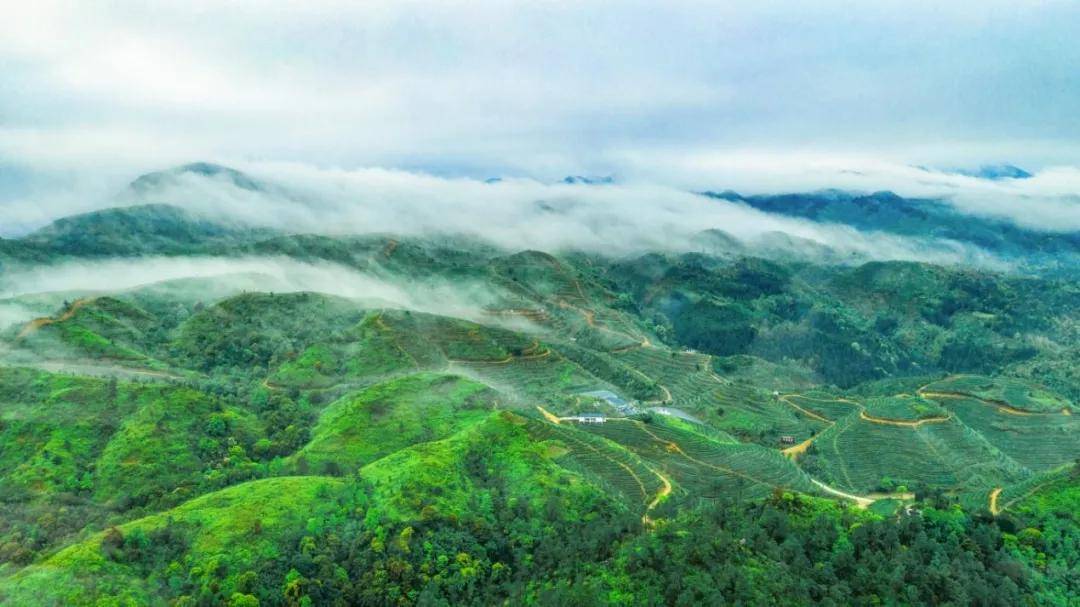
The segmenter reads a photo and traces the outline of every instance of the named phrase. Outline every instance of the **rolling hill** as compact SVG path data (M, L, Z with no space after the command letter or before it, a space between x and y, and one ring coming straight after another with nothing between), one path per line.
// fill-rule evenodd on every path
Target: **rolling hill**
M309 604L594 604L817 603L1067 604L1074 587L1076 520L1071 510L1080 454L1076 275L888 261L837 263L746 248L722 253L663 251L617 257L586 251L509 250L462 235L300 235L223 225L149 199L190 172L251 192L272 187L220 166L195 165L138 179L127 194L143 204L64 219L22 239L0 241L2 284L79 263L91 272L101 260L141 261L148 270L143 283L116 289L105 278L93 290L48 292L11 288L0 309L15 310L0 332L0 604L304 605ZM997 224L958 225L941 202L833 193L802 197L722 197L776 212L906 234L943 218L942 231L966 229L971 243ZM265 265L159 281L151 268L161 258L267 261ZM1071 235L1039 240L1034 234L1006 231L987 241L1020 257L1025 246L1067 254ZM321 281L292 281L272 269L286 263L291 272L325 272Z

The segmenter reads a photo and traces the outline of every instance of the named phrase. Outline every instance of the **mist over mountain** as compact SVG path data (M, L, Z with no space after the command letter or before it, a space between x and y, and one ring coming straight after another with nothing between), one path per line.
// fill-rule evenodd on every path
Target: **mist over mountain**
M877 606L1074 607L1080 594L1080 83L1080 3L1052 2L689 2L654 3L388 0L223 2L41 0L5 5L0 34L0 607L457 607Z
M1011 164L992 164L980 166L977 170L962 170L956 171L960 174L978 178L994 180L1011 179L1027 179L1033 177L1033 174L1023 169Z
M967 243L1005 257L1036 259L1051 263L1062 261L1075 264L1080 251L1080 231L1052 233L1025 228L1004 220L970 215L962 212L946 200L904 198L888 191L861 194L832 190L823 192L746 196L731 191L703 193L707 197L742 203L767 212L810 219L816 222L845 224L864 230L874 230L908 236L927 236Z

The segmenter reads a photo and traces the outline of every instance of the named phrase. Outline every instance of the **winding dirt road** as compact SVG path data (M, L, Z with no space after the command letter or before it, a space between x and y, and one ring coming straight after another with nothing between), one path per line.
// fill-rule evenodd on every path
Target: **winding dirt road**
M94 298L83 298L75 300L59 317L43 317L34 319L27 324L19 333L16 337L15 341L21 340L45 326L68 320L74 316L80 308L94 301Z

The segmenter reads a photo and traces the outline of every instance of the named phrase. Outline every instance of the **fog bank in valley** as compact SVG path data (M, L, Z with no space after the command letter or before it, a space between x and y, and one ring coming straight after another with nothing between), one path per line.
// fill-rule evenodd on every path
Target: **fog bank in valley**
M145 288L168 288L180 298L219 298L242 292L316 292L358 300L363 305L373 307L392 307L475 320L488 319L483 309L498 303L500 295L487 286L466 281L392 281L329 262L307 263L284 257L148 257L84 261L30 267L0 276L0 327L29 320L65 299L102 294L113 294ZM518 329L529 329L527 325L521 324Z

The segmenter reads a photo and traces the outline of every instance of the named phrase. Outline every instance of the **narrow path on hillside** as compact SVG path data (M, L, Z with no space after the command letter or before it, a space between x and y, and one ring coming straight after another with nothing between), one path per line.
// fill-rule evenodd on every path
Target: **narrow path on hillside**
M1017 416L1050 416L1063 415L1067 416L1071 415L1071 411L1067 408L1057 411L1035 412L1017 408L1001 401L990 399L986 399L970 394L958 392L925 391L921 389L916 393L920 396L933 399L967 399L977 401L989 406L995 407L999 413Z
M647 425L639 421L626 418L617 418L613 421L629 421L636 424L642 430L656 441L664 445L666 450L678 454L684 458L699 465L748 480L752 483L770 487L776 486L734 469L701 460L690 455L676 442L662 438L657 435L647 428Z
M642 401L646 404L654 405L658 404L662 405L672 403L673 401L673 397L669 389L662 384L650 379L664 394L663 398L659 399L655 399L647 401Z
M1036 485L1022 494L1009 500L1002 505L998 505L997 500L1002 490L1001 488L996 489L998 496L991 494L991 513L995 514L1006 511L1015 504L1032 495L1045 487L1061 481L1061 477L1057 478L1050 478ZM1053 475L1069 469L1078 464L1073 463L1066 463L1044 473L1049 475Z
M648 515L672 490L672 484L668 478L642 461L642 465L659 479L661 484L660 489L646 505L641 519L643 524L648 527L652 527L655 521ZM590 450L597 455L623 468L634 480L638 486L644 499L649 499L649 492L641 478L625 463L620 461L582 440L567 435L560 438L572 440L577 444ZM545 417L550 414L545 413Z
M971 399L996 408L1000 413L1019 416L1046 416L1063 415L1068 416L1072 414L1068 406L1063 407L1060 411L1052 411L1038 412L1021 409L1011 405L1005 401L983 398L966 392L945 390L927 390L928 387L936 383L957 377L958 376L951 376L923 385L915 391L918 396L933 399Z
M860 419L870 423L900 427L917 428L927 424L947 422L952 419L952 412L943 417L934 417L911 421L877 417L867 413L865 406L858 402L840 397L826 399L797 394L787 394L777 397L781 401L809 417L827 424L831 428L837 421L825 417L794 402L791 398L797 398L827 402L842 402L850 404L858 408ZM793 459L805 453L813 442L825 432L821 431L798 444L781 450L783 454Z
M775 485L727 467L703 461L690 455L676 442L659 437L646 427L644 423L636 420L627 420L636 422L643 431L650 435L653 439L665 445L666 450L677 453L688 460L700 465L743 478L753 483L768 487L775 487ZM879 499L898 499L902 500L915 498L913 493L874 494L867 496L856 495L833 488L815 479L810 478L812 482L827 493L854 501L858 507L865 508Z
M649 513L658 506L665 497L671 494L674 486L668 477L642 461L642 465L659 479L661 485L660 489L647 504L641 520L646 527L653 527L656 521L650 517ZM649 496L648 491L641 479L629 466L604 453L595 447L582 440L564 436L563 438L569 439L626 470L636 482L645 498ZM544 418L551 423L558 425L568 418L559 418L541 406L536 407ZM611 418L615 420L624 418Z
M541 406L537 405L536 407L546 420L554 424L561 424L562 419L555 415L551 413Z
M549 357L552 353L551 349L541 347L539 340L534 339L532 343L526 348L519 355L509 354L500 359L459 359L447 358L448 362L469 365L503 365L518 361L525 361L540 360ZM538 351L540 353L529 353Z
M663 438L651 431L644 422L630 418L608 418L608 422L626 422L633 423L653 440L664 446L665 451L676 454L692 463L743 479L755 484L772 488L776 485L731 468L705 461L690 455L675 441ZM865 495L857 495L834 488L816 479L810 478L813 484L828 494L850 500L863 510L876 501L883 499L912 500L915 496L913 492L883 493L873 493ZM642 462L644 466L657 476L663 484L662 489L648 505L641 521L650 527L655 523L647 514L658 505L663 498L671 493L672 487L670 480L657 470ZM549 422L560 424L570 418L559 418L542 407L536 407ZM633 471L624 465L632 475ZM594 447L588 446L601 455Z
M996 487L990 492L989 497L989 510L992 515L997 516L1000 511L998 507L998 500L1001 493L1003 489L1002 487Z
M1055 479L1038 484L1019 496L1016 497L1009 500L998 508L998 512L1003 512L1007 510L1015 504L1034 494L1043 488L1059 481Z
M662 484L661 489L647 506L645 512L642 517L642 522L645 526L650 527L654 526L655 522L649 515L652 510L659 505L662 500L672 492L672 484L669 479L658 471L648 466L645 467L655 474L659 478Z
M779 400L785 403L808 416L828 424L828 427L835 425L835 421L804 408L791 401L791 397L805 398L811 400L825 400L799 395L792 395L786 394L778 397ZM824 430L816 433L800 443L796 445L781 450L781 453L794 461L801 455L805 453L808 449L824 432ZM862 407L853 401L848 401L840 399L835 399L841 402L849 402L857 406Z
M917 428L925 424L939 423L943 423L952 419L952 414L942 417L935 417L925 418L914 421L901 420L875 417L870 415L863 409L859 415L862 420L877 424L904 427Z
M82 298L74 301L69 306L59 317L42 317L31 320L15 337L15 341L21 340L45 326L71 319L75 315L79 309L95 300L97 298Z
M866 508L876 500L865 497L856 495L839 490L827 485L824 483L815 479L811 479L811 482L829 494L833 495L854 501L859 508Z
M651 343L647 337L633 335L629 333L610 328L596 321L594 311L583 308L571 303L565 299L559 299L556 304L561 308L573 310L582 316L588 326L594 330L607 333L618 336L634 343L610 350L609 353L625 352L633 349L645 347L651 347Z
M807 439L796 445L781 450L782 454L794 460L796 460L800 455L804 454L813 443L821 434L819 431Z
M779 399L801 412L810 417L829 424L835 423L835 421L827 418L817 413L813 412L798 405L790 400L790 395L781 395Z

